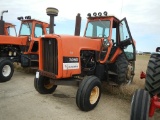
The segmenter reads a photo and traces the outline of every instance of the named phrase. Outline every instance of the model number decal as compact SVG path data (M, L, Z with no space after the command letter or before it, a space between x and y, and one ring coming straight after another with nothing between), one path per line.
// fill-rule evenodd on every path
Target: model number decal
M63 57L63 63L78 63L79 61L78 57Z

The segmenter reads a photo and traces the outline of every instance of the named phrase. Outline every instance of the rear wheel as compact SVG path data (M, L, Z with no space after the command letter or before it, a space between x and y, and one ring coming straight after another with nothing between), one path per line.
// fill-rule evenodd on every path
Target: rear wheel
M44 76L39 76L39 78L35 78L34 81L34 86L37 91L41 94L50 94L54 92L56 90L57 86L58 85L55 85L51 82L49 78Z
M151 94L151 96L158 94L160 94L160 54L152 54L148 63L148 65L146 73L145 89Z
M116 83L120 85L123 84L131 84L133 80L135 68L135 61L128 62L125 57L124 54L120 54L114 64L110 64L109 66L109 70L115 74L111 75L110 74L111 79Z
M79 108L83 111L89 111L95 108L99 101L101 94L101 83L99 79L100 78L98 78L94 76L88 76L90 77L85 77L83 81L81 83L77 91L76 99L76 103Z
M147 120L149 119L149 115L150 101L150 96L148 92L142 89L138 89L138 91L137 89L133 95L131 105L131 113L130 120Z
M14 69L13 64L10 60L6 59L0 59L0 82L5 82L11 79L12 75L13 77Z

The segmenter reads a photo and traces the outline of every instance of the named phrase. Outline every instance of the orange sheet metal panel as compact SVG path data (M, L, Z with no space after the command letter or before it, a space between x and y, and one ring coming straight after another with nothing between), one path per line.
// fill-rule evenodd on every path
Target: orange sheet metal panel
M81 72L80 51L83 50L89 50L100 51L101 43L101 39L94 39L82 37L74 36L61 35L60 37L62 42L62 57L63 61L62 61L63 63L61 64L62 66L63 76L62 76L63 78L70 77L73 75L78 74L82 73ZM71 61L67 63L64 63L64 61L65 58L76 60L78 59L78 61L77 62L73 62L73 64Z
M71 75L79 74L81 73L80 56L80 51L83 50L89 50L100 51L101 43L101 39L93 39L82 37L77 36L61 35L56 35L52 34L54 35L45 35L45 38L56 38L58 42L58 75L56 76L57 80L59 78L65 78L73 76ZM77 63L68 63L68 68L66 68L64 61L65 58L69 59L72 58L78 59ZM40 40L40 47L39 51L40 57L39 62L42 63L43 63L42 52L42 40ZM74 68L69 67L69 64L75 64L76 67ZM43 65L39 64L39 69L42 70L43 70Z
M29 38L25 36L21 37L5 36L1 35L0 36L0 44L6 44L10 45L8 44L17 45L26 45L28 39Z

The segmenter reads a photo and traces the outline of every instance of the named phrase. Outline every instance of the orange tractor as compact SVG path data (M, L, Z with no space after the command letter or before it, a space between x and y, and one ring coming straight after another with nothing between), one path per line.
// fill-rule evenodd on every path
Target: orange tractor
M0 23L0 27L3 27L1 28L0 29L0 35L4 35L17 36L16 29L15 30L15 25L14 25L11 23L7 23L3 21L3 14L8 12L8 10L5 10L1 12L1 18Z
M76 102L78 107L83 111L88 111L93 109L98 104L101 94L101 82L106 81L114 83L118 85L126 84L130 84L132 82L134 74L135 52L135 43L131 35L127 22L126 18L120 21L119 19L113 16L107 16L107 12L101 13L93 13L93 17L89 12L88 16L88 20L83 38L79 36L81 20L80 13L77 17L76 24L75 36L66 35L52 34L54 31L53 25L54 17L58 15L58 10L55 8L47 8L47 13L50 17L50 34L42 36L39 42L39 69L36 73L36 76L34 80L34 85L36 90L41 94L49 94L55 91L58 85L77 85L79 86L76 97Z
M38 69L39 61L39 57L38 52L39 50L38 45L39 37L45 34L47 34L47 30L49 25L48 23L42 22L38 20L33 19L32 20L30 16L26 16L24 20L23 17L18 17L18 21L19 19L21 21L21 25L18 37L8 36L5 31L7 29L4 29L7 24L2 20L0 22L0 65L0 82L4 82L10 80L13 74L14 70L13 63L16 62L21 63L21 66L24 67L31 67L31 69Z
M142 72L140 77L141 79L145 78L145 89L140 89L136 90L134 94L133 93L131 108L131 120L147 120L154 115L156 109L160 109L160 97L159 99L160 91L160 54L157 52L160 52L160 47L157 47L156 52L158 53L151 54L146 73Z

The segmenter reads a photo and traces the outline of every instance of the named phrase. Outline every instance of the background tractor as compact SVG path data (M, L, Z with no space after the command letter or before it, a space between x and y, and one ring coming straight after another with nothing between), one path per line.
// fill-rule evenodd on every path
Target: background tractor
M160 94L160 56L159 51L160 53L160 47L157 47L156 52L158 53L151 54L146 73L142 72L140 77L141 79L145 78L145 89L140 89L136 90L134 94L133 93L131 108L131 120L147 120L154 115L156 109L159 108L160 108L160 98L158 97Z
M18 21L19 19L21 21L21 25L20 29L19 34L17 37L11 36L5 33L8 31L8 27L5 26L9 24L7 23L6 23L2 20L0 20L0 82L4 82L10 80L13 74L14 70L13 63L16 62L21 63L21 66L24 67L29 67L32 69L38 69L39 61L39 57L38 52L39 50L38 45L39 37L45 34L47 34L47 31L49 24L38 20L33 19L32 20L30 16L26 16L24 20L23 17L18 17ZM7 29L7 30L5 29L6 27Z
M8 10L5 10L1 12L0 26L1 27L0 30L0 35L4 35L17 36L16 29L15 30L15 25L11 24L13 23L8 23L3 21L3 14L8 12Z
M34 80L34 84L35 88L39 93L44 94L48 94L54 92L58 85L77 85L79 86L76 97L76 103L79 108L84 111L88 111L93 109L98 104L101 94L101 82L106 81L111 82L117 85L128 84L132 82L134 74L135 50L135 43L131 35L127 22L126 18L122 19L121 21L117 18L113 16L107 16L107 11L102 15L100 11L99 13L93 13L93 17L89 12L87 20L88 19L85 31L83 37L80 37L80 25L81 19L80 14L76 17L75 36L53 34L54 28L50 26L50 34L45 35L40 39L39 44L39 69L36 73L36 76ZM47 13L50 17L50 22L54 25L54 16L58 16L58 10L55 8L47 8Z

